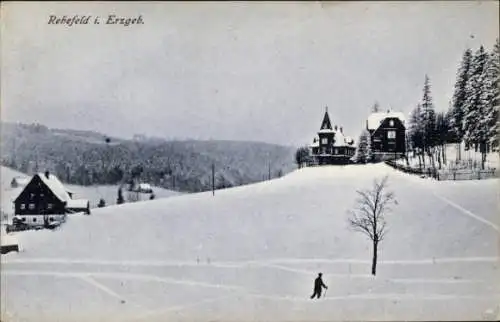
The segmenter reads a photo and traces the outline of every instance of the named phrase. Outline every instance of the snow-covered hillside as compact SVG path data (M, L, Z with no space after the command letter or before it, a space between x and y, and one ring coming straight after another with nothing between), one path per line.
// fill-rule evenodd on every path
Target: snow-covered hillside
M66 188L74 193L74 198L81 198L89 200L92 208L96 207L102 197L106 201L106 205L112 205L116 204L118 185L99 185L89 186L69 185L65 185ZM13 178L18 177L27 177L27 175L9 168L2 166L0 170L1 192L1 211L9 215L13 214L13 201L19 194L22 191L23 187L13 188L10 185ZM164 198L182 194L175 191L154 187L154 191L156 198Z
M217 321L406 320L494 319L499 312L500 294L499 253L498 180L454 182L437 182L400 173L383 164L304 168L279 179L251 185L217 191L214 196L209 192L110 207L94 210L93 216L73 216L60 230L17 233L23 251L2 256L2 320L119 321ZM369 188L374 179L389 174L389 188L395 192L398 204L387 217L389 232L380 246L379 263L376 278L370 275L371 246L364 236L348 230L347 211L354 206L357 189ZM325 298L310 300L314 278L320 270L329 288Z

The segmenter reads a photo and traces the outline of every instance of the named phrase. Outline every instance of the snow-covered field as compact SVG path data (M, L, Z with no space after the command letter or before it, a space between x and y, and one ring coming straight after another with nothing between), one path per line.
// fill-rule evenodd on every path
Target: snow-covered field
M96 207L102 197L106 201L106 205L112 205L116 204L118 185L99 185L89 186L69 185L65 185L69 191L74 192L74 199L88 199L92 208ZM19 194L22 191L23 187L13 188L10 187L11 182L14 177L27 177L27 175L3 166L2 166L0 171L1 191L1 211L11 216L13 212L13 201ZM179 195L180 193L175 191L154 187L153 187L156 198L164 198Z
M303 321L360 320L492 320L499 317L500 290L499 229L499 181L495 179L479 181L439 182L400 173L383 164L304 168L279 179L220 191L194 194L96 209L93 216L74 216L58 231L33 231L17 233L23 251L2 256L1 311L3 321ZM371 246L363 236L348 229L347 212L354 204L356 190L370 187L373 179L389 174L389 188L395 192L398 204L387 217L389 232L380 247L378 272L376 278L370 275ZM320 270L329 288L324 298L311 300L313 280Z

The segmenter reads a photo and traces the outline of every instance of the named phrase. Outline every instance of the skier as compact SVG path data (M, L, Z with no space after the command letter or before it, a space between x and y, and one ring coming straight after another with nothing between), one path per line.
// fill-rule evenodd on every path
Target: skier
M329 288L323 283L322 278L322 273L319 273L317 278L315 279L314 286L314 292L312 296L311 295L311 299L314 299L315 296L317 296L318 300L321 296L323 286L326 290L327 289Z

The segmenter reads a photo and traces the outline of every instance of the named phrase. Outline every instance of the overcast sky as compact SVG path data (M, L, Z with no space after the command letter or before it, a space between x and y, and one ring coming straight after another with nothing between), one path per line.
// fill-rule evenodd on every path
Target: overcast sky
M329 107L332 123L342 125L347 135L358 136L373 103L377 100L383 109L390 108L408 113L420 99L425 73L429 74L437 110L446 109L452 93L456 70L466 45L475 48L483 43L489 50L498 36L499 25L498 2L462 2L456 2L296 3L99 3L2 3L1 118L6 121L39 122L51 127L96 130L111 135L130 137L135 133L172 138L251 140L293 145L307 144L319 129L325 106ZM51 25L47 23L50 15L89 15L103 19L100 25ZM107 14L129 17L142 15L143 25L105 25Z

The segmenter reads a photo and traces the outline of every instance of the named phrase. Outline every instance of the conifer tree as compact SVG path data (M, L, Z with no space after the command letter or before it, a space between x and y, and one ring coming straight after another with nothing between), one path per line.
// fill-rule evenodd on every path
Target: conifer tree
M356 152L355 156L356 155L355 159L357 163L367 163L371 161L372 159L371 140L369 132L367 130L363 130L359 138Z
M448 140L449 126L447 113L441 112L436 114L436 131L435 129L436 137L436 144L438 148L437 151L437 158L439 165L439 169L441 169L442 163L446 163L445 146Z
M432 101L430 80L427 74L425 77L423 92L423 96L421 106L421 122L422 122L424 153L427 153L432 163L433 168L434 166L434 160L433 156L434 148L436 144L436 135L435 131L436 127L436 121L433 100Z
M464 134L463 129L464 107L466 96L466 87L472 56L472 51L467 48L463 55L462 61L457 73L457 79L455 85L451 109L450 125L451 127L453 136L458 143L463 139Z
M488 56L482 45L476 52L472 59L466 86L466 97L464 105L464 119L463 123L464 139L467 149L472 145L477 149L478 145L483 139L486 132L484 126L484 122L481 122L481 118L483 118L482 111L481 97L484 96L484 71Z
M423 154L424 142L424 138L422 116L421 107L419 103L412 111L410 115L408 136L412 151L418 156L420 168L422 167L422 161L423 161L425 167L425 160L420 159Z
M499 82L500 66L500 56L499 54L500 46L498 38L487 60L485 66L483 73L483 88L481 92L480 103L480 110L482 116L480 126L484 131L482 139L485 141L484 144L488 144L494 147L498 147L498 132L499 124L498 115L500 96Z

